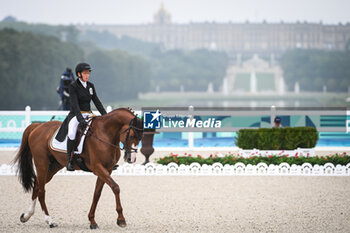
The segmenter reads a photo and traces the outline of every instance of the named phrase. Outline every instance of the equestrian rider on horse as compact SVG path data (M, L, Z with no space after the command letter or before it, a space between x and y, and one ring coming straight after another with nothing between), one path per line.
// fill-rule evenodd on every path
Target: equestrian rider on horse
M107 113L106 112L96 93L94 85L90 82L88 82L90 74L92 69L90 65L86 63L79 63L75 69L76 75L78 79L70 85L69 89L70 99L71 108L69 113L62 125L56 137L57 140L62 142L68 134L67 145L68 163L66 167L68 171L74 171L74 167L72 162L74 153L75 141L76 134L78 126L83 130L87 125L87 121L84 119L92 114L90 103L92 99L96 107L102 116Z

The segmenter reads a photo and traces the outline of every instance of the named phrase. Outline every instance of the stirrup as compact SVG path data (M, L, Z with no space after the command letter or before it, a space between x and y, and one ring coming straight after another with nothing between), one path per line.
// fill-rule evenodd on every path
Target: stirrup
M67 171L75 171L74 166L73 166L71 161L69 161L66 167Z
M66 167L67 171L73 171L75 170L73 164L73 158L74 154L72 152L69 156L68 154L68 162Z

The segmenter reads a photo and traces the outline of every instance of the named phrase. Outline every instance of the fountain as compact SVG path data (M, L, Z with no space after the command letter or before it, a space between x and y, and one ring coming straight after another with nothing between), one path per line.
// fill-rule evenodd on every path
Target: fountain
M294 89L295 94L299 94L300 93L300 89L299 82L295 82Z
M213 84L211 81L208 85L207 93L213 93L214 92L213 88Z
M257 86L256 75L254 71L252 73L251 71L250 80L250 92L252 93L256 93L257 91Z
M279 83L278 91L279 95L284 95L285 93L285 85L284 78L282 77L280 77L279 81L278 85Z
M228 95L229 92L228 87L228 78L225 77L223 80L223 82L222 91L224 95Z

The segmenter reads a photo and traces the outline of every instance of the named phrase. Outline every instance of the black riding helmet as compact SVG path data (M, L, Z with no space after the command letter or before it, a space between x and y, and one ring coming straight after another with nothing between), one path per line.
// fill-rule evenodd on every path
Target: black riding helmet
M91 73L92 69L91 66L89 64L85 63L80 63L76 66L75 71L76 74L79 78L78 73L84 72L82 71L86 70L89 70Z

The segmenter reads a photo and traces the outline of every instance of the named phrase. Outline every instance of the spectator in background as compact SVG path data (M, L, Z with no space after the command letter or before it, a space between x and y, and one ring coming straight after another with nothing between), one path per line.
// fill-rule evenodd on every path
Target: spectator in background
M62 110L70 110L69 93L69 87L71 83L75 81L74 74L72 73L72 69L67 67L65 71L62 73L60 81L59 87L57 87L57 93L60 95L61 99Z
M279 128L283 127L281 123L281 118L277 116L277 118L276 116L274 120L274 124L273 128Z

